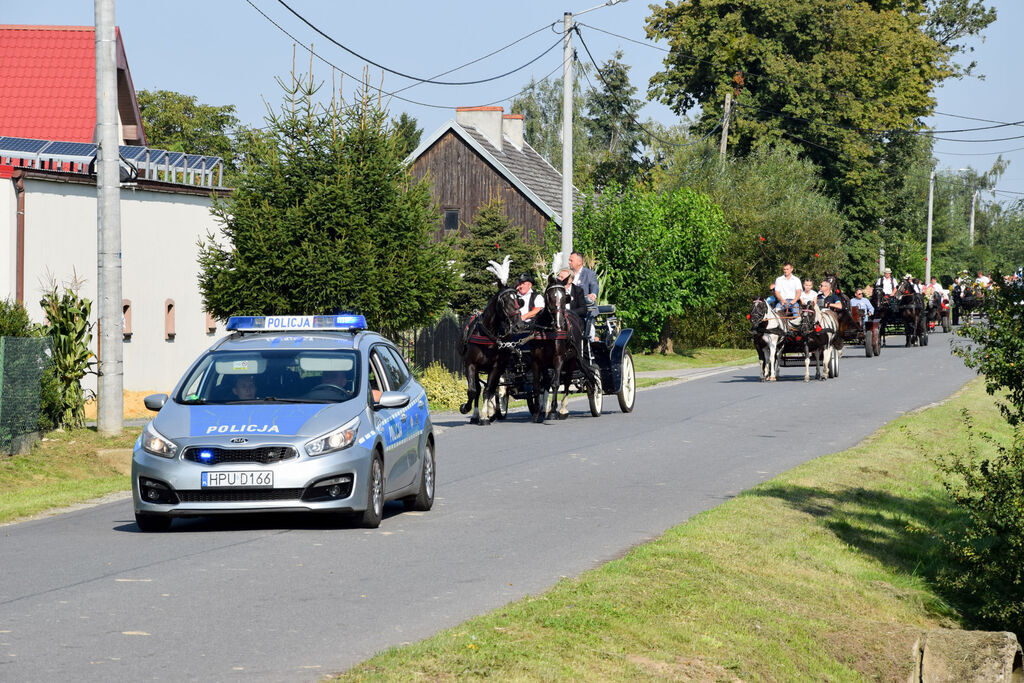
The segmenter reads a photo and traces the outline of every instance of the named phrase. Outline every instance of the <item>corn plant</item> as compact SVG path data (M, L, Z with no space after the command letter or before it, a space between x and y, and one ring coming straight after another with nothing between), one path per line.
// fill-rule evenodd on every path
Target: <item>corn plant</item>
M75 289L65 287L61 294L55 286L44 295L40 303L48 321L43 327L44 332L52 339L54 366L59 384L60 403L59 416L59 426L67 428L83 427L85 419L84 404L88 397L82 388L81 381L85 375L94 372L94 355L89 348L92 337L92 325L89 321L92 301L79 297Z

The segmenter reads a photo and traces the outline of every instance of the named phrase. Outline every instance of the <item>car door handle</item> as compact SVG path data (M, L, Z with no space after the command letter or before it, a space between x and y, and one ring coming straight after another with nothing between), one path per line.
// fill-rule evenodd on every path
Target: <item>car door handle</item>
M400 415L400 421L405 422L407 418L407 417L404 413Z
M417 407L422 408L424 407L424 404L422 400L419 400L417 403Z

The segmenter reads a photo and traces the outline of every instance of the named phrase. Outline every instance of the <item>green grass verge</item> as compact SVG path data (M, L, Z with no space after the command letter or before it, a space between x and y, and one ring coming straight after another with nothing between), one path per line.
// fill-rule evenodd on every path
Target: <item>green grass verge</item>
M0 523L9 522L54 508L81 502L130 488L130 478L100 458L97 451L104 449L131 448L141 428L127 428L120 437L105 437L98 435L93 428L51 432L26 455L0 457Z
M853 449L806 463L668 531L662 538L631 550L626 556L574 579L566 579L546 593L518 601L416 644L387 651L348 672L340 679L423 680L486 677L503 680L675 678L705 680L905 680L911 671L910 648L921 629L959 625L957 613L937 590L932 580L943 558L932 530L946 525L955 514L937 478L931 455L965 450L966 438L959 411L969 407L979 428L1006 442L1010 433L977 380L944 404L896 420Z
M638 353L633 356L635 370L639 372L645 371L683 369L747 364L757 362L757 356L753 349L730 349L702 348L669 354L645 353Z

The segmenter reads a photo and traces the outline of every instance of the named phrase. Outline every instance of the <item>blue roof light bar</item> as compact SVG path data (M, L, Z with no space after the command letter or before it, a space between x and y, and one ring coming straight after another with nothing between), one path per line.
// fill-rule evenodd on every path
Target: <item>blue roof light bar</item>
M227 331L257 331L261 332L280 331L298 331L321 330L355 331L367 329L364 315L347 314L326 316L233 316L229 318L226 327Z

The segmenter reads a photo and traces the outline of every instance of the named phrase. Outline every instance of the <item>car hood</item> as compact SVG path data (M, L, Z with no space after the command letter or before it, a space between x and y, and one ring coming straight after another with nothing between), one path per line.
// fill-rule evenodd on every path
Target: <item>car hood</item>
M340 404L254 404L189 406L168 402L154 420L154 427L169 438L184 437L252 436L275 437L317 434L339 418L341 412L359 412L351 409L343 410Z

